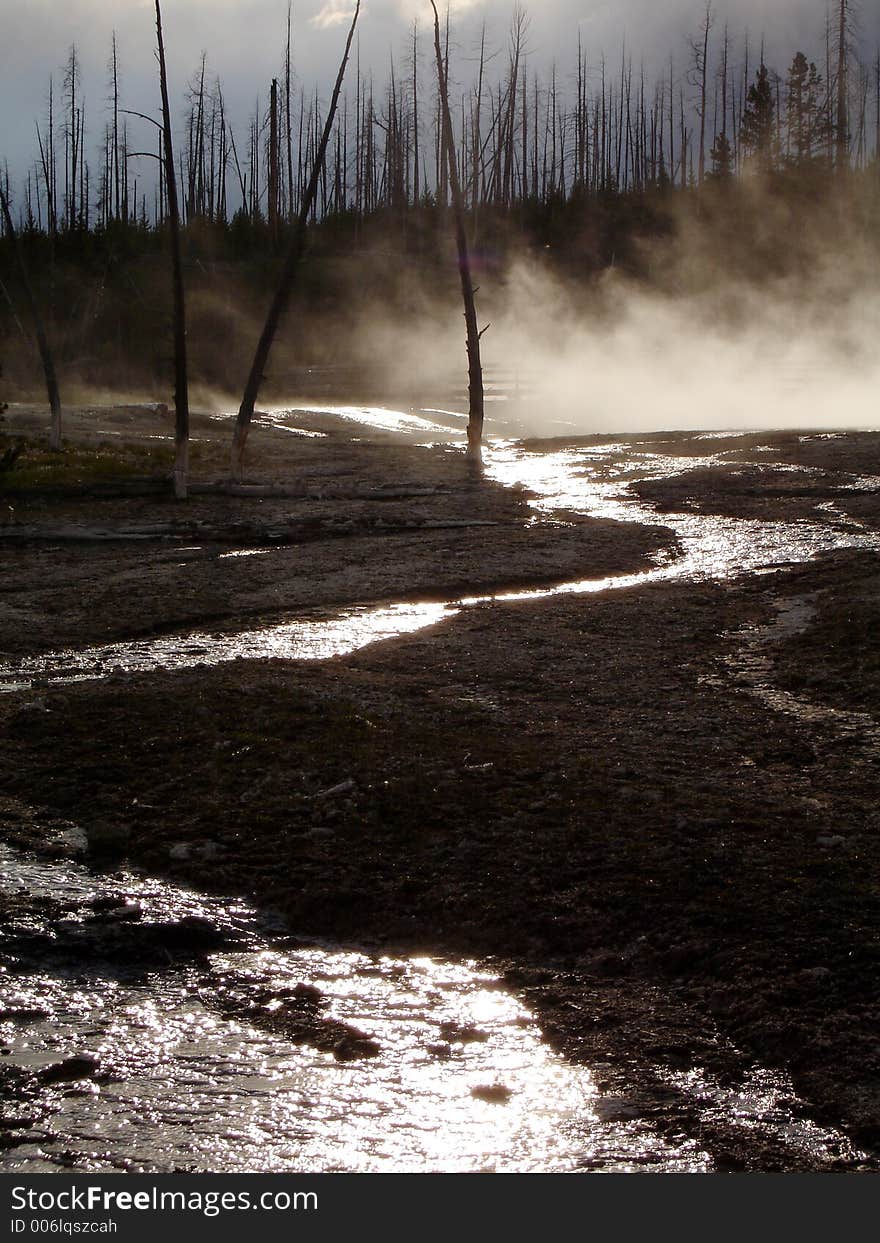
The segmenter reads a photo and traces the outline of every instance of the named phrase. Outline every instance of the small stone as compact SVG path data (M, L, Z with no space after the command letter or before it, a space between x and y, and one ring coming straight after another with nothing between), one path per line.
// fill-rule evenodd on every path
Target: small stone
M355 783L351 778L336 785L313 796L316 801L339 797L355 792Z
M595 1106L596 1115L601 1122L622 1121L629 1121L637 1119L641 1116L641 1110L631 1102L622 1097L606 1097L598 1100Z
M35 700L21 706L18 711L17 715L19 718L29 716L34 716L48 714L50 710L47 706L44 700Z
M426 1051L435 1057L441 1060L448 1060L452 1054L451 1046L447 1043L443 1042L441 1043L434 1043L426 1045Z
M816 966L818 967L804 969L799 973L801 977L809 981L824 982L830 979L832 975L832 971L827 967L823 966Z
M120 851L125 849L131 839L131 829L127 826L114 823L95 823L85 827L89 850L95 853Z
M106 911L105 918L109 920L124 922L133 922L141 919L143 915L143 909L138 903L127 903Z
M508 1103L512 1095L512 1090L503 1084L497 1083L489 1085L479 1085L471 1088L470 1095L474 1098L489 1103L502 1104Z
M452 1021L442 1022L440 1029L440 1034L445 1041L455 1043L486 1043L489 1039L489 1034L472 1024L460 1025Z
M93 1054L79 1054L42 1069L39 1076L42 1082L49 1084L76 1080L89 1077L97 1073L99 1066L99 1061Z

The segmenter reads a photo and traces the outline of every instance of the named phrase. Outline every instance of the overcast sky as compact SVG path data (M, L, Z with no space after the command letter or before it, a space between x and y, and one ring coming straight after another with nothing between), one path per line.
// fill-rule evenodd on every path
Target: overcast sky
M104 118L110 33L117 30L125 105L140 111L155 111L158 101L153 52L155 41L153 0L0 0L0 160L7 158L15 171L34 160L34 118L43 118L49 75L54 73L57 85L70 45L75 43L82 62L90 151L97 149ZM271 79L283 63L287 0L162 0L173 97L183 112L183 91L205 49L211 73L221 76L233 123L243 127L258 93L265 100ZM578 30L594 64L604 48L613 60L624 35L636 61L644 56L649 67L667 62L671 53L683 68L687 56L686 35L698 29L705 0L534 0L525 4L530 20L528 47L535 63L559 62L562 72L574 64ZM755 40L766 34L768 63L783 70L798 47L818 57L823 41L826 0L713 0L717 36L726 22L737 42L747 27ZM305 88L333 81L353 0L294 0L294 68ZM390 50L401 63L414 17L426 31L431 12L428 0L362 0L361 61L384 80ZM464 80L480 23L485 19L492 44L503 46L515 0L451 0L455 50L454 77ZM880 6L873 0L862 0L862 45L864 58L872 60L880 37Z

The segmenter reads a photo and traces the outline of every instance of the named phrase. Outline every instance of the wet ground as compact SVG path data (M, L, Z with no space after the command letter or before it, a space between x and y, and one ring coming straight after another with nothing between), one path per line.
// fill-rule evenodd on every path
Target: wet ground
M207 538L194 547L175 537L129 550L51 539L57 521L94 517L65 497L22 516L47 534L14 553L20 574L6 585L3 801L7 840L56 861L8 853L5 946L10 995L5 1017L9 1168L270 1168L721 1169L873 1169L878 1120L876 741L870 702L879 509L870 468L878 437L756 436L495 445L487 469L504 490L463 480L449 452L396 446L414 490L420 460L438 493L396 502L396 523L419 521L417 532L377 536L361 499L316 502L352 524L350 534L272 549L210 540L218 502L196 501ZM371 448L342 441L325 455L369 484ZM84 830L92 872L71 861L71 823ZM425 527L475 513L495 529ZM807 678L795 652L824 626ZM104 523L131 519L131 503L107 502ZM257 902L185 897L181 884ZM325 615L282 615L309 594ZM153 581L160 594L131 598L134 585ZM182 1083L200 1102L181 1117ZM298 448L322 443L275 430ZM217 620L186 630L200 608ZM20 623L41 614L31 642Z

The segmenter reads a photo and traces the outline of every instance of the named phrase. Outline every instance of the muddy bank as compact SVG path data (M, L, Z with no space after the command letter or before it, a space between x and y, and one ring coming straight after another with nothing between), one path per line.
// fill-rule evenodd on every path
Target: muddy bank
M800 629L765 641L770 679L791 690L795 671L811 671L796 691L832 706L865 708L865 672L877 662L872 590L880 565L875 553L844 553L740 583L657 583L612 594L475 606L427 631L320 664L274 661L114 677L104 682L54 686L0 699L4 831L10 841L45 848L45 815L84 825L96 860L130 858L150 870L220 891L245 893L284 912L295 931L377 946L487 956L502 962L558 1048L597 1067L600 1082L612 1087L625 1075L649 1088L675 1069L698 1064L722 1075L750 1057L788 1069L819 1119L844 1126L875 1162L880 1136L880 999L877 994L880 936L879 757L873 743L761 700L742 656L791 599L816 598ZM125 580L99 594L111 573L108 553L86 547L42 550L39 567L22 560L14 607L41 614L37 649L94 637L117 637L189 616L177 596L195 574L194 610L212 580L230 621L272 589L284 593L281 606L322 603L344 556L349 585L393 582L418 592L422 536L318 542L257 557L170 565L178 550L142 564L144 590L124 605ZM658 536L641 528L583 523L574 528L521 528L494 563L482 538L466 554L489 577L519 557L573 556L570 565L629 569ZM792 1168L792 1158L720 1131L711 1139L720 1168ZM54 571L59 613L44 613L38 586ZM763 499L776 518L805 500L776 493ZM828 470L862 473L836 440ZM689 498L710 510L717 492L693 478ZM27 650L13 617L0 643L9 652ZM160 595L145 589L167 569L180 573ZM298 556L308 565L308 581L284 582ZM470 512L467 494L430 503ZM680 1101L671 1092L668 1125L681 1124ZM436 552L429 573L446 572L450 556ZM496 504L517 507L523 498L500 493Z
M668 529L569 516L568 523L534 527L527 492L472 477L458 448L442 443L430 450L378 432L370 442L351 438L351 427L339 418L304 413L296 415L296 426L326 428L317 439L296 437L285 427L257 425L251 435L248 478L258 485L281 481L304 495L284 497L195 495L182 506L167 496L117 494L103 477L97 490L79 476L60 486L17 486L28 453L6 480L0 475L0 507L8 512L0 540L6 570L0 589L6 619L0 631L0 653L12 656L209 625L218 630L296 612L399 599L428 600L642 570L677 543ZM91 408L69 418L68 435L75 446L98 445L141 473L149 461L157 483L163 479L162 446L168 439L167 418L147 406L118 409ZM195 417L194 478L223 479L230 424L204 415ZM32 434L41 424L38 410L11 407L6 417L5 435ZM143 456L157 430L160 445Z

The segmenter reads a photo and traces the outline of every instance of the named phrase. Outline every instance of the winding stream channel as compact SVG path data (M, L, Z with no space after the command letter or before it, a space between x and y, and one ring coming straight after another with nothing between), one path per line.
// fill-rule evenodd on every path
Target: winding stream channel
M602 1096L588 1067L571 1065L544 1045L535 1017L477 963L387 957L298 941L268 915L239 901L209 898L128 870L97 874L74 858L47 862L1 847L0 878L13 907L0 948L0 1067L7 1090L0 1126L7 1135L0 1166L4 1171L97 1170L151 1171L710 1171L715 1165L699 1141L700 1121L743 1129L815 1164L860 1161L844 1137L809 1122L785 1075L745 1064L739 1083L720 1085L696 1066L682 1072L656 1071L682 1099L698 1125L660 1133L646 1110L624 1096ZM303 618L235 635L200 633L55 653L0 668L0 689L13 694L48 682L254 658L324 659L441 622L488 601L509 602L616 589L672 578L719 578L759 572L836 548L879 548L878 538L835 512L826 521L768 522L656 512L629 492L629 483L725 462L723 440L706 438L706 455L679 459L656 452L656 445L602 444L531 453L514 441L494 441L486 465L492 478L531 489L536 521L564 521L570 512L669 526L681 549L641 574L565 583L553 588L443 601L345 610L333 618ZM306 1038L292 1038L283 1017L308 1019ZM71 825L68 842L74 857L85 848L85 838Z

